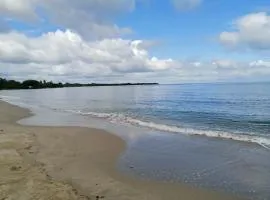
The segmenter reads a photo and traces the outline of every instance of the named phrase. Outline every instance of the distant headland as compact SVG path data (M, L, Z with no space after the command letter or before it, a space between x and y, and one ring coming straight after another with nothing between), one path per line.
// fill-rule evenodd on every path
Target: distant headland
M158 83L89 83L85 84L77 83L64 83L58 82L60 83L55 83L51 81L48 82L44 80L45 81L31 80L26 80L21 82L14 80L9 80L1 78L0 79L0 90L22 89L35 89L54 88L74 87L89 87L108 86L127 86L146 85L158 85Z

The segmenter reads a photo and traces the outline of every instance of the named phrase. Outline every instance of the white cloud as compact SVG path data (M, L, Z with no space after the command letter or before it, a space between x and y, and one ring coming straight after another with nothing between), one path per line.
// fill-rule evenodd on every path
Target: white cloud
M270 17L267 13L263 12L259 12L261 13L253 13L242 17L238 19L234 22L234 28L237 30L233 31L229 31L223 32L220 35L220 41L226 46L230 48L239 48L261 50L269 50L270 48Z
M41 20L48 20L55 25L65 29L66 28L77 32L85 38L90 39L100 39L110 37L117 37L132 33L131 27L118 27L114 22L115 17L125 13L132 12L135 8L137 2L144 2L148 0L0 0L0 13L6 18L21 20L25 19L33 21L37 19ZM191 9L201 4L202 0L171 0L176 9L181 10L186 10ZM45 19L43 15L47 16Z
M14 32L0 34L0 63L2 73L8 72L21 74L25 77L24 71L28 74L38 74L42 76L49 74L49 76L67 76L71 75L84 76L102 76L118 74L146 72L159 71L168 69L174 65L174 61L170 59L166 60L161 60L154 57L150 57L147 49L143 48L144 41L139 40L107 39L96 41L85 41L80 35L68 30L64 32L59 30L58 31L45 34L34 38L28 37L20 33ZM11 68L15 71L10 71L6 68Z
M254 61L250 63L250 66L253 67L263 67L264 68L265 67L270 68L270 61L256 60L258 61Z
M52 0L15 0L0 0L0 11L2 19L0 23L0 74L6 77L22 80L31 78L61 81L93 82L97 81L106 82L143 82L147 81L168 83L177 82L187 82L216 81L243 78L270 76L270 61L264 60L245 62L239 62L231 60L217 59L203 62L199 60L190 62L170 59L161 59L151 55L148 50L155 45L157 41L152 41L121 39L122 35L132 32L130 28L117 26L114 22L115 17L124 13L134 11L137 0ZM220 35L221 42L229 46L255 48L270 48L269 33L269 16L265 13L256 13L238 19L235 23L236 31L224 32ZM5 22L9 20L32 20L37 19L52 23L62 30L47 32L35 37L31 37L19 32L10 29ZM200 4L203 0L173 0L174 6L180 10L192 9Z
M113 23L113 19L117 16L124 13L133 11L135 7L135 0L75 0L77 1L69 0L39 0L39 4L45 11L50 16L50 20L54 23L63 27L71 29L78 32L86 38L92 38L97 39L108 37L115 37L132 32L130 28L121 28Z
M176 9L181 10L187 10L192 9L200 5L201 4L203 0L171 0Z
M0 17L2 14L2 16L10 18L14 17L22 19L30 19L34 17L35 17L34 8L34 1L36 0L1 0L0 3Z
M135 8L135 0L75 0L77 1L71 0L0 0L0 17L4 18L7 20L25 20L29 21L44 20L48 20L55 25L64 28L70 29L79 33L84 37L90 39L97 39L108 37L117 37L122 35L132 33L131 29L127 27L118 27L113 21L115 17L124 13L133 11ZM46 16L46 19L43 17Z
M270 61L261 60L248 62L236 62L238 61L216 59L208 62L196 61L191 62L185 61L178 61L170 59L160 59L150 56L147 48L148 44L141 40L107 39L96 41L88 41L84 39L78 34L69 30L63 31L59 31L47 33L37 37L29 37L17 32L4 33L0 34L0 74L4 74L7 78L26 79L32 78L59 81L77 81L86 82L101 81L105 82L142 81L179 82L213 81L230 79L232 78L270 75Z

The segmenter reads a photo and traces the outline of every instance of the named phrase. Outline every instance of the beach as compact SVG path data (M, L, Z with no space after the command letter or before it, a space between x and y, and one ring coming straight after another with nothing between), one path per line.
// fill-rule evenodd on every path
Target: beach
M193 188L179 184L173 184L150 181L137 180L120 174L115 168L115 164L118 157L125 148L125 144L123 140L103 130L75 127L45 127L23 126L16 123L19 119L27 117L31 115L29 111L10 104L0 101L0 111L1 115L0 122L0 157L1 161L0 170L1 179L0 188L0 199L110 199L183 199L187 200L198 199L209 199L221 200L238 199L229 195Z
M270 200L270 9L270 0L244 1L222 0L218 1L196 0L171 0L167 1L137 0L0 0L0 200L107 200L234 200L238 199L253 200Z

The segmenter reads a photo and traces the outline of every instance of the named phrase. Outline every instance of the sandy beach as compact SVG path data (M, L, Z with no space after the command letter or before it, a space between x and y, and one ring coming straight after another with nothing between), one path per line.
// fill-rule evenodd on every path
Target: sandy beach
M76 127L46 127L24 126L15 123L20 119L24 118L31 115L30 111L0 101L0 200L14 200L43 199L61 200L90 199L109 199L113 200L130 199L144 199L155 200L159 199L208 200L222 200L239 199L232 196L215 192L192 188L186 185L163 183L148 181L137 180L123 175L118 172L115 167L117 159L125 148L125 143L122 139L102 130Z

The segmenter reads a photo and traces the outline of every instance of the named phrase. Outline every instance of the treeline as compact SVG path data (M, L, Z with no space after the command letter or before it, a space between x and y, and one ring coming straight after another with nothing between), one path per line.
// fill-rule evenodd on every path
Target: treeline
M139 85L156 85L159 83L127 83L111 84L107 84L91 83L87 84L73 83L60 83L62 82L56 83L51 82L53 81L48 82L46 81L28 80L21 82L13 80L9 80L1 78L0 79L0 90L7 89L35 89L50 88L54 88L73 87L85 87L104 86L120 86Z

